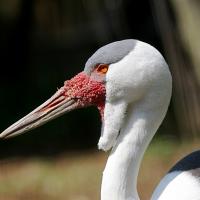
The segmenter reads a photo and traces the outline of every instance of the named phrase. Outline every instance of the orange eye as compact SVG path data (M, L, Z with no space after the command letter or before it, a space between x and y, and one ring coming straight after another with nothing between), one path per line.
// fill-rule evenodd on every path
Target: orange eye
M108 70L109 65L105 64L99 64L98 66L97 64L97 68L96 71L103 74L106 74Z

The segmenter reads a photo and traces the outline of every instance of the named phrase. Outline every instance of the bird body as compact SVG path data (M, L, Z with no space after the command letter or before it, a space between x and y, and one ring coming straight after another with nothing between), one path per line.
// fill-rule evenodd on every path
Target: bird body
M179 200L177 199L186 200L190 200L188 199L195 200L199 200L200 198L200 186L199 177L194 177L191 172L185 171L183 172L173 172L166 175L159 184L156 189L153 193L151 200Z
M174 166L172 168L163 178L160 182L156 189L154 191L151 200L175 200L179 199L184 200L200 200L200 151L196 151L186 156L182 159Z
M101 192L101 200L139 200L139 196L137 192L137 180L140 164L144 153L151 140L161 123L167 111L171 96L172 86L172 78L168 66L163 57L155 48L148 44L137 40L128 39L111 43L102 47L95 52L87 61L83 72L82 72L70 80L66 81L63 87L58 90L53 97L48 100L29 114L4 131L0 136L2 138L6 138L21 134L46 122L64 113L74 109L93 105L97 106L102 117L102 126L101 135L98 144L98 148L105 151L111 150L105 169L103 173ZM195 170L188 174L188 170L179 171L170 171L161 182L153 194L152 200L177 200L178 191L180 191L186 187L190 189L186 196L182 193L181 200L200 200L200 185L199 174L195 180L193 175L200 166L198 165L190 170ZM178 190L175 189L178 183ZM190 193L192 190L196 191Z

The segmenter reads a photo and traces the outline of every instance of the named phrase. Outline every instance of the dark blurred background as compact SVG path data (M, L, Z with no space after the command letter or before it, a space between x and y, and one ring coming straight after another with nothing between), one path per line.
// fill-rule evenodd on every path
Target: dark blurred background
M2 131L14 122L42 103L54 93L56 89L62 86L64 81L82 70L86 61L96 49L108 43L118 40L130 38L139 39L156 47L166 58L173 76L173 96L167 116L156 137L167 138L178 141L187 140L194 140L199 137L200 129L200 103L199 99L200 63L200 41L199 37L200 27L200 2L196 0L187 0L183 1L173 0L166 1L146 0L82 0L78 1L66 0L0 0L0 40L1 56L0 91L1 95L0 100L1 113L0 118L0 127ZM99 114L96 107L74 111L22 136L5 141L0 141L0 157L4 157L20 155L56 155L68 151L91 149L95 148L100 134L101 123Z

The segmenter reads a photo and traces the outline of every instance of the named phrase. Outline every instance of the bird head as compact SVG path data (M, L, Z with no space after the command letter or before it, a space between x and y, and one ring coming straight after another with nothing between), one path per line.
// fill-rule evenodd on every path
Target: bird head
M100 48L87 60L84 70L71 79L64 82L64 86L59 89L53 96L40 106L24 117L9 127L3 132L0 134L0 138L9 138L24 133L45 123L65 113L78 108L93 106L97 106L100 112L103 124L102 127L102 131L99 143L99 148L105 150L110 149L114 144L117 136L121 128L125 118L127 108L131 103L139 101L149 94L151 90L156 90L155 95L148 95L148 98L155 98L150 101L156 103L167 101L164 105L168 104L171 94L171 76L166 63L164 59L158 51L153 47L140 41L129 39L111 43Z

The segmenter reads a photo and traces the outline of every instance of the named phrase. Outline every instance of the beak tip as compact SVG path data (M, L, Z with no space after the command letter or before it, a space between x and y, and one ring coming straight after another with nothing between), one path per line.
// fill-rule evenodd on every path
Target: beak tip
M0 140L4 140L8 138L9 138L9 134L8 136L7 134L4 130L1 134L0 132Z
M0 135L0 140L4 140L6 137L2 132Z
M0 136L0 140L4 140L5 138L5 136L1 135Z
M24 133L37 127L59 116L76 108L78 108L78 105L75 100L71 98L64 95L59 91L48 100L40 106L21 119L16 122L0 133L0 140L4 140Z

